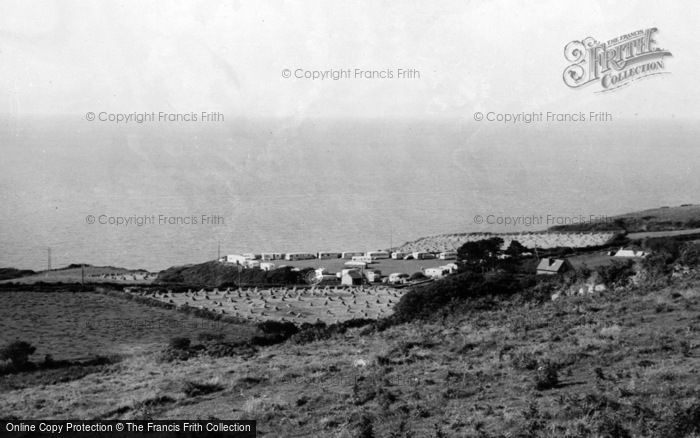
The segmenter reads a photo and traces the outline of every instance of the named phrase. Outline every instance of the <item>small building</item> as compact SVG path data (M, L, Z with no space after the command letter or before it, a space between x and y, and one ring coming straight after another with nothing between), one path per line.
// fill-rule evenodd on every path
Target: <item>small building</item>
M275 264L271 262L268 262L264 261L260 263L259 268L265 271L270 271L275 269Z
M365 253L365 256L370 257L373 259L389 259L391 254L387 251L379 250L375 250L377 251L369 251Z
M249 253L244 253L243 256L246 260L255 260L260 259L260 255L259 254Z
M272 260L283 260L285 255L282 253L262 253L261 256L261 260L269 261Z
M247 260L244 255L235 254L225 255L225 262L230 263L238 264L239 265L244 265Z
M249 268L260 268L261 266L261 262L257 260L248 260L245 262L245 266L246 266Z
M388 283L393 284L402 284L406 283L409 279L410 277L408 274L404 273L393 273L389 275L388 279Z
M446 252L441 252L439 255L439 259L443 260L447 260L456 259L457 255L457 252L455 251L444 251Z
M441 278L448 274L449 270L445 267L444 266L440 266L440 267L431 268L427 268L424 270L424 274L428 277L433 278Z
M363 255L361 256L354 256L352 257L352 261L358 262L362 262L368 264L372 263L374 260L374 258L370 256Z
M348 252L342 252L341 254L341 258L346 259L350 259L355 256L363 256L364 254L364 252L352 251Z
M397 251L391 253L391 258L397 260L403 259L407 254L404 252Z
M285 260L289 261L302 260L315 259L317 254L313 253L307 253L297 252L295 253L287 253L285 256Z
M561 274L573 269L572 265L567 259L563 259L543 258L539 263L537 267L537 275L552 275Z
M323 274L323 275L316 277L318 284L323 285L337 285L338 281L338 277L336 275L332 274Z
M381 281L382 274L380 270L376 269L367 269L365 270L364 271L364 275L368 282L372 283Z
M435 255L429 252L425 251L415 251L412 253L413 259L417 260L430 259L434 259Z
M338 252L318 252L317 257L319 259L336 259L341 258L342 253Z
M614 255L615 257L636 258L641 258L645 257L649 254L643 250L635 249L628 249L620 248Z
M341 284L344 285L353 286L362 285L362 275L356 270L346 270L341 276Z
M458 271L459 267L456 263L449 263L443 266L447 271L448 269L448 273L454 273Z

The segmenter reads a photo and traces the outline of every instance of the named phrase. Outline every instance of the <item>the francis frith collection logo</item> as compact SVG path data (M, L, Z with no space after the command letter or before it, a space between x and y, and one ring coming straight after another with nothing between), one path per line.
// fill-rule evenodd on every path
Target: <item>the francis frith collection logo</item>
M570 42L565 47L565 57L571 64L564 70L563 79L566 85L572 88L579 88L587 85L598 84L602 88L596 92L612 91L628 85L634 81L651 76L667 73L664 57L673 56L669 51L658 47L655 37L658 28L649 28L622 35L604 42L600 42L591 37Z

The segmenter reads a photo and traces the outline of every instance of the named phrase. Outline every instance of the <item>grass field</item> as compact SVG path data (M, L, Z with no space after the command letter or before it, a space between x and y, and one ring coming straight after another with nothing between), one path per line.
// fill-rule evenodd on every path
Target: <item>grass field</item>
M126 300L89 292L1 292L0 297L0 346L17 339L28 341L37 348L33 358L40 361L48 353L56 359L78 359L99 356L139 354L160 349L174 336L195 336L201 332L220 332L233 339L250 336L253 331L251 327L202 319L179 312L147 306Z
M507 248L514 239L527 248L535 248L545 249L561 247L580 248L592 247L606 245L616 234L611 232L524 232L522 233L495 234L489 233L472 233L448 234L425 237L412 242L406 243L399 248L400 251L408 252L417 251L426 251L439 252L456 250L465 243L497 237L503 239L503 249Z
M151 292L140 293L136 295L145 295L164 302L206 309L218 313L258 322L267 320L288 321L296 324L313 323L320 321L330 324L356 318L373 319L389 316L394 307L406 290L383 286L345 287L327 287L319 286L312 288L251 288L219 290L215 289L193 291L181 293L167 293L159 294Z
M663 231L647 232L629 233L626 237L633 240L648 238L665 237L680 236L694 234L700 234L700 228L693 228L695 229L677 230Z
M493 310L472 310L437 323L408 323L381 332L363 333L361 328L305 345L286 344L261 348L253 357L199 358L163 365L155 353L136 356L76 380L10 390L0 398L0 410L7 416L26 418L150 418L257 419L258 436L399 437L601 437L606 436L697 437L700 356L698 337L700 330L700 278L664 287L568 298L542 303L504 303ZM546 363L555 363L559 378L543 387L539 369ZM193 394L191 387L207 389Z
M405 273L410 275L417 272L421 272L423 269L441 266L449 263L453 263L455 260L426 259L424 260L408 260L380 259L368 266L368 269L377 269L381 271L383 275L387 276L392 273ZM278 265L284 265L301 268L311 267L315 269L320 268L326 268L330 272L336 273L349 267L344 265L347 259L328 259L324 260L316 259L311 260L289 261L279 261L275 263Z
M85 282L96 283L101 283L106 282L113 283L134 284L132 283L145 284L151 283L155 279L157 274L141 270L130 270L122 268L90 266L85 266L84 271L84 278ZM0 283L30 284L38 282L47 282L80 283L83 278L83 270L79 267L37 272L37 274L24 277L5 280Z

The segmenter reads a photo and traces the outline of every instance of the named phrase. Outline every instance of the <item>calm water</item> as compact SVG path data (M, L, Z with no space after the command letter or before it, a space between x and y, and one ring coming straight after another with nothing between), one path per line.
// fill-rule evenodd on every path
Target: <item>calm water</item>
M71 119L0 120L0 201L0 266L40 269L46 267L47 247L52 247L53 267L79 262L153 269L214 259L220 242L222 252L269 251L363 250L388 246L431 234L482 230L511 231L526 229L473 224L474 215L584 215L615 214L652 207L698 201L700 152L695 140L700 130L689 123L619 122L578 127L549 125L502 126L479 125L470 120L437 122L401 121L305 121L281 120L229 121L221 124L113 125L75 121ZM86 215L198 217L205 215L222 216L224 224L117 226L86 223Z

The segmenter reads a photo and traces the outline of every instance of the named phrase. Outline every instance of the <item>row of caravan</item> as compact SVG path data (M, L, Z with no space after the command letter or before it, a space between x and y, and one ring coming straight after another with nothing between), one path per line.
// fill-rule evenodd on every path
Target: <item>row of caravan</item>
M219 260L223 262L242 264L246 264L251 261L258 260L266 261L281 260L293 261L315 259L354 259L357 257L366 257L372 260L383 259L387 259L391 257L390 253L386 251L378 251L360 252L355 251L351 252L326 252L308 253L304 252L282 253L264 253L258 254L252 253L236 254L226 255Z
M391 252L380 250L375 251L361 252L325 252L309 253L303 252L281 253L265 253L257 254L253 253L235 254L226 255L219 260L222 262L232 263L245 266L255 265L254 261L266 262L279 260L294 261L316 259L326 260L331 259L347 259L358 264L362 263L367 264L383 259L410 260L438 259L447 260L454 259L458 256L456 251L450 251L438 253L434 253L425 251L417 251L409 253L399 252Z

